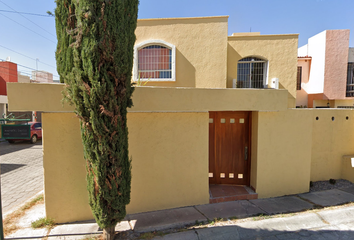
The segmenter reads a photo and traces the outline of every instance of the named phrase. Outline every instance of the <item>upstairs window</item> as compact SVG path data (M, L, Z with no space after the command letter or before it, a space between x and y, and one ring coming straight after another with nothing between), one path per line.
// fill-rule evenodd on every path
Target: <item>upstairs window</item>
M172 45L167 43L160 40L153 40L137 45L135 48L134 71L134 81L136 81L140 78L141 81L175 81L175 47Z
M347 84L346 93L346 97L354 97L354 63L350 62L349 64L348 62L347 79Z
M237 78L237 88L264 88L266 87L267 79L267 61L256 57L248 57L246 58L240 59L238 63Z
M302 66L298 66L297 69L297 90L301 90L302 74Z

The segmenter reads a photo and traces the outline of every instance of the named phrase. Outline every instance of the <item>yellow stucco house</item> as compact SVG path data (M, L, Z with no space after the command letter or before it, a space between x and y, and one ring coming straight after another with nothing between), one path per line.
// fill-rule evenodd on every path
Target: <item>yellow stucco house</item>
M309 182L334 178L344 178L354 182L354 172L349 160L342 156L354 154L354 150L350 143L354 141L354 113L350 110L328 109L295 109L298 34L272 35L261 35L257 33L235 33L228 37L228 16L215 17L159 19L138 20L132 81L148 81L144 87L137 87L133 95L134 106L128 111L129 151L132 158L132 182L131 203L127 206L128 214L209 203L209 184L246 185L255 191L259 198L273 197L309 191ZM86 188L85 164L80 136L79 121L75 116L71 106L61 104L63 85L33 84L8 84L9 107L13 111L42 110L46 214L58 222L65 222L92 219Z

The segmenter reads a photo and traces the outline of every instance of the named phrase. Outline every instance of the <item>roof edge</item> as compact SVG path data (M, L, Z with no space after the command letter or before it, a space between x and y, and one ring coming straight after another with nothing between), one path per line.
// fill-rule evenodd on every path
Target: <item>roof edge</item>
M227 18L228 20L229 16L227 15L223 16L214 16L198 17L184 17L168 18L154 18L142 19L138 19L138 23L140 21L148 21L165 20L186 20L201 19L205 19L222 18Z
M240 38L238 39L245 38L257 38L262 37L260 38L265 37L275 37L279 36L284 37L297 37L300 35L298 34L265 34L263 35L254 35L238 36L228 36L229 40L231 37L231 39L235 39Z

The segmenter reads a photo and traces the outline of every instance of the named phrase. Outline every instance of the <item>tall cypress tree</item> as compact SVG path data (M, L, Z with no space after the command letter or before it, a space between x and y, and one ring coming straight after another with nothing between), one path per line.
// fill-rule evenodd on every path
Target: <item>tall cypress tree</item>
M84 157L86 161L87 177L87 187L89 194L89 202L94 216L99 226L103 229L107 239L113 239L114 233L114 227L126 216L126 205L130 202L131 170L131 163L128 154L127 108L132 106L131 96L134 89L131 85L131 78L133 59L133 49L135 41L135 33L139 0L56 0L57 7L55 11L58 43L56 53L57 67L61 82L65 82L64 98L75 107L75 113L80 120L82 141L84 148Z

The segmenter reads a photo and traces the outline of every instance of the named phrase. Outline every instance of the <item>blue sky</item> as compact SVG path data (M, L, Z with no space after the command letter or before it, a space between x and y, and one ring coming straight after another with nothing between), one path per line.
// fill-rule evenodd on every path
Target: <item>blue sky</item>
M261 34L276 34L299 33L299 46L306 44L308 38L327 29L351 29L350 47L354 47L354 0L249 0L245 1L236 0L140 0L139 11L139 18L195 17L229 15L229 35L235 32L261 32ZM46 11L54 11L56 5L53 0L0 0L0 59L5 59L10 55L11 61L23 66L18 67L23 74L30 74L33 68L54 73L54 79L59 79L56 71L55 54L56 44L55 21L54 17L46 17L4 12L4 10L40 14L46 15Z

